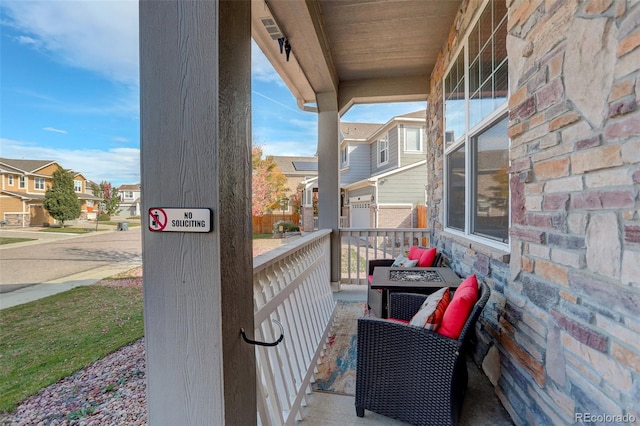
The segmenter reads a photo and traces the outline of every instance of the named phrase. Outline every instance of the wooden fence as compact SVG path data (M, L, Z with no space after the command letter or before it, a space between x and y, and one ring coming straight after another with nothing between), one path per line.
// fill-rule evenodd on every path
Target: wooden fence
M428 223L427 216L428 210L427 206L422 205L418 205L417 208L417 228L428 228Z
M274 223L282 220L291 222L295 224L299 224L299 214L295 213L293 214L269 214L261 216L253 216L252 220L253 226L253 234L259 234L272 233Z

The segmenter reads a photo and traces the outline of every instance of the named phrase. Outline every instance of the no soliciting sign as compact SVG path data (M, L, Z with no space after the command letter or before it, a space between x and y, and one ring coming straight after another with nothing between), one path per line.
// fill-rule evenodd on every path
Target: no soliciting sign
M155 232L210 232L212 229L212 214L211 209L205 208L169 208L157 207L149 209L149 230Z

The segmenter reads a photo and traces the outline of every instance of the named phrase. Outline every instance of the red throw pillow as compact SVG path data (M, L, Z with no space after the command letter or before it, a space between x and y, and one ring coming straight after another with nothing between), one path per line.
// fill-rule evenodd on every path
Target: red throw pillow
M435 260L437 252L436 248L430 248L432 249L428 249L424 250L418 262L418 266L421 267L432 267Z
M441 323L443 318L443 315L450 302L450 290L448 287L444 287L428 296L417 313L411 319L410 324L430 330L437 330Z
M417 260L419 261L421 257L425 250L417 246L411 246L411 247L407 255L408 259L411 260Z
M463 327L472 309L478 298L477 278L475 274L468 277L456 290L453 298L446 309L440 326L438 330L439 334L455 339L459 337Z

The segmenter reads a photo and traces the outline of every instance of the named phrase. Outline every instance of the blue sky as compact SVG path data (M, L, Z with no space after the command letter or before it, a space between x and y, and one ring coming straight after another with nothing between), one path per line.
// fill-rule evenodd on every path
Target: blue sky
M137 1L55 1L3 0L0 5L0 157L55 160L63 166L83 173L87 178L98 182L106 180L116 185L139 182L139 93L138 18ZM294 98L255 44L252 50L252 97L253 139L269 155L314 155L317 143L317 115L299 110ZM355 106L341 119L345 121L386 123L394 116L425 108L425 103L404 103Z

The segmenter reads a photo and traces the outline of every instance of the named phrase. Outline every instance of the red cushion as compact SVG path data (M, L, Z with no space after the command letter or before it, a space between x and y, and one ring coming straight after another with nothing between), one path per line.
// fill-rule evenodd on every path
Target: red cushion
M420 259L422 255L425 250L417 246L411 246L407 256L409 260L420 260Z
M455 339L459 337L463 327L472 309L478 298L477 278L474 274L465 279L455 292L453 298L445 311L441 324L438 330L439 334Z
M437 251L435 247L430 249L426 249L422 254L418 262L417 266L422 267L432 267L435 260Z
M458 286L456 291L467 287L471 287L475 289L477 293L479 288L476 275L474 274L473 274L468 277Z

